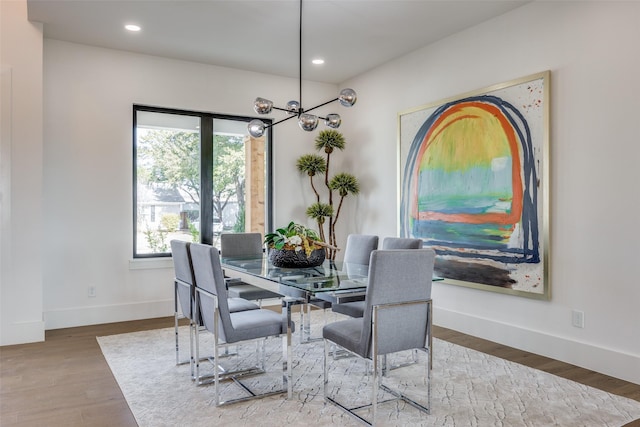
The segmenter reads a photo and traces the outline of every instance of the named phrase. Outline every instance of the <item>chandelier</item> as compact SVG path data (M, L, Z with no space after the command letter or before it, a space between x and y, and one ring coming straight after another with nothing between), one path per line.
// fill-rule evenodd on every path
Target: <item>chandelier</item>
M332 113L324 117L308 113L311 111L338 100L343 107L350 107L354 105L357 99L356 93L353 89L347 88L341 90L338 97L320 104L308 109L304 109L302 105L302 0L300 0L299 5L299 96L298 100L289 101L284 108L274 107L272 101L259 97L254 100L254 111L259 114L268 114L273 110L285 111L289 116L269 125L258 119L252 120L248 125L249 134L253 137L257 138L264 135L265 130L278 124L296 117L298 118L298 123L301 129L307 131L313 131L317 126L320 120L324 120L325 125L331 128L338 128L341 123L341 118L339 114Z

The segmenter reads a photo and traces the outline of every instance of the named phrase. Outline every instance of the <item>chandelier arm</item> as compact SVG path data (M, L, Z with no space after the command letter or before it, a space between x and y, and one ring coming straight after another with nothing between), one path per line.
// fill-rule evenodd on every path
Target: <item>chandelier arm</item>
M297 115L292 115L290 116L275 122L270 125L266 125L265 128L265 129L271 127L272 127L278 124L286 121L291 119L295 117L297 117Z
M279 107L273 106L272 109L275 110L283 111L291 113L291 110L285 108L281 108Z
M340 98L336 98L318 105L309 109L305 110L305 112L308 112L326 105L336 101Z

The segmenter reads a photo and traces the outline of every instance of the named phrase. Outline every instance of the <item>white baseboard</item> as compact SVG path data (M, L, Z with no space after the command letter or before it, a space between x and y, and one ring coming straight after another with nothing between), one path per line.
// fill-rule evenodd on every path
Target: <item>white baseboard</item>
M450 310L434 308L434 324L515 348L551 358L640 385L640 356L621 352L569 339L494 321L489 319L472 316L463 313Z
M0 345L12 345L44 341L45 322L41 321L27 321L23 322L5 322L0 329Z
M174 315L174 302L172 298L168 300L163 300L113 305L102 305L83 307L77 307L55 310L49 310L44 312L44 329L48 330L89 325L146 319L170 316ZM277 299L269 299L262 302L262 307L275 306L281 306L281 300ZM25 342L34 342L32 341L22 341Z
M150 301L135 303L81 307L44 311L45 330L109 323L154 318L159 317L172 316L174 313L174 303L173 299L164 300Z

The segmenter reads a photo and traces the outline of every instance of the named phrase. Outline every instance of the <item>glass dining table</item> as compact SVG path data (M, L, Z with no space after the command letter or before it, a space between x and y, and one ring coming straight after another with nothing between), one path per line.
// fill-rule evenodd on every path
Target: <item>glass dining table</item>
M274 266L266 253L259 257L221 257L221 264L227 276L286 295L282 302L283 321L289 322L291 318L291 308L295 305L301 305L301 342L311 342L310 314L311 303L316 300L321 300L335 303L363 299L366 291L367 284L368 266L364 265L325 260L321 266L302 268L283 268Z

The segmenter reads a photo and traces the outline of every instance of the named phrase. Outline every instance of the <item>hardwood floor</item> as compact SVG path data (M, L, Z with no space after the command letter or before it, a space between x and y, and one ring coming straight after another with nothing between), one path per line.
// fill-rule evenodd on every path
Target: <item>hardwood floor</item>
M125 427L137 425L133 416L102 354L95 337L174 326L172 317L137 321L46 331L46 342L0 347L0 426L53 426L111 426ZM511 348L440 327L435 327L433 336L467 347L538 369L619 395L640 401L640 386L547 358ZM640 427L640 419L626 426Z

